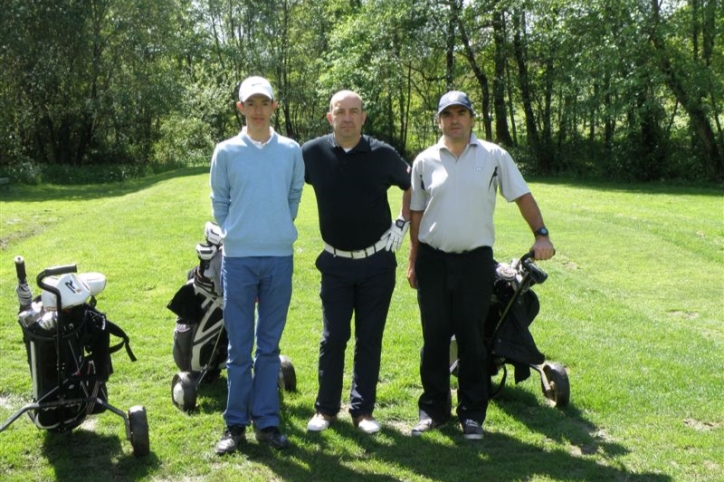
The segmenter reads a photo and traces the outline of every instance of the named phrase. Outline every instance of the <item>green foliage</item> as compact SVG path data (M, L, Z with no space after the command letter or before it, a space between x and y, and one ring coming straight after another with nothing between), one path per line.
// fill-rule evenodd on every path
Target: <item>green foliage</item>
M25 182L37 182L32 165L152 164L156 167L200 162L211 155L210 146L238 131L242 120L235 107L234 86L247 75L264 75L271 80L281 104L273 123L277 130L301 142L330 130L324 117L330 96L339 89L357 89L366 103L368 117L365 132L391 143L408 159L438 139L434 117L438 96L452 88L468 91L480 114L481 138L494 132L507 144L517 144L533 157L530 170L585 175L584 166L593 161L603 175L646 181L671 178L719 180L724 179L724 54L721 31L724 15L720 1L634 2L627 0L549 0L397 1L291 0L227 1L157 0L95 0L91 1L6 0L0 13L0 170Z
M192 166L209 162L211 152L213 152L214 144L208 129L208 125L199 119L173 115L164 119L160 130L159 139L154 145L153 159L155 163L168 166Z

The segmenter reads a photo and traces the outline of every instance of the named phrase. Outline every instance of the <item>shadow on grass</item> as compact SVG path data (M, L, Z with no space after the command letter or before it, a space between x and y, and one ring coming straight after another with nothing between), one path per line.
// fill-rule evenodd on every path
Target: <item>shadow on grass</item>
M569 444L571 455L602 455L606 457L625 455L628 451L624 446L614 443L608 434L586 419L574 405L569 405L563 408L541 407L533 394L518 387L507 387L494 402L497 407L526 426L532 431L544 434L548 438L560 444Z
M495 426L486 428L485 438L481 443L463 440L459 424L451 422L442 427L437 433L418 438L409 436L409 426L401 427L393 422L385 423L382 432L375 436L364 435L354 428L345 412L325 433L309 433L295 424L282 422L283 430L291 440L291 447L283 452L277 452L265 445L254 442L253 432L247 432L248 439L237 454L227 456L230 463L239 458L267 466L281 480L291 481L314 480L351 480L365 482L385 482L405 480L370 466L368 473L359 467L367 460L372 464L395 467L397 472L413 473L423 479L444 482L458 482L462 480L493 480L500 482L527 480L534 476L556 480L599 481L622 480L644 482L668 482L672 479L665 474L629 472L616 458L629 452L626 447L610 439L605 432L586 419L574 405L561 409L541 405L535 395L519 387L507 386L491 404L551 442L531 444L496 431ZM71 444L59 443L49 446L46 450L49 460L54 463L59 480L71 480L77 466L87 470L103 469L106 474L137 478L153 471L161 463L152 455L141 460L125 457L116 462L111 459L122 454L121 439L80 432ZM224 376L199 388L196 413L221 414L226 406L226 380ZM284 403L285 392L281 392L282 418L306 421L313 415L313 410ZM83 447L87 445L94 448L90 453Z
M564 411L539 405L531 394L515 389L509 402L504 399L497 403L503 411L510 412L525 425L555 441L557 447L526 443L495 430L487 431L482 442L463 440L459 424L450 423L440 429L439 433L418 438L409 436L408 428L399 429L387 424L380 435L370 436L362 434L347 420L338 421L328 429L346 440L343 453L339 453L340 442L334 442L334 446L327 441L328 434L307 433L294 427L287 427L287 434L294 445L281 456L272 457L265 448L249 443L244 453L250 459L266 465L283 480L331 480L380 481L400 480L392 475L375 473L373 468L367 473L359 469L359 463L367 459L416 474L421 478L444 482L457 482L464 480L518 481L537 476L554 480L606 481L615 480L669 482L671 478L665 474L628 472L618 461L608 459L629 452L624 446L599 437L599 430L572 407ZM291 409L293 416L306 420L313 415L312 410ZM562 423L552 424L551 417Z
M46 184L38 186L10 185L0 190L0 200L10 202L14 201L33 202L44 202L59 199L85 201L120 196L146 189L156 184L170 179L188 176L193 176L210 172L208 166L200 166L198 167L190 167L162 173L139 179L133 179L125 182L85 185L52 185Z
M358 467L366 460L417 475L421 478L443 482L458 482L462 480L494 480L498 482L526 480L534 476L556 480L602 481L619 480L657 482L668 482L672 479L665 474L629 472L616 458L629 453L625 446L615 442L607 434L585 418L573 404L563 409L541 405L535 394L516 386L508 386L490 403L534 432L542 434L550 443L529 444L486 426L485 438L481 443L463 440L459 424L451 422L441 428L438 433L418 438L409 436L409 428L390 423L384 424L382 433L375 436L366 436L353 427L345 412L325 433L309 433L293 424L283 422L283 429L293 445L281 453L249 440L241 447L241 453L229 456L243 458L266 466L282 480L350 480L366 482L384 482L402 480L393 475L381 473L371 466L368 473ZM226 404L226 380L223 376L215 382L199 386L197 413L222 414ZM284 404L285 393L281 392L282 417L305 421L313 416L313 409ZM252 431L246 435L253 441Z
M122 436L103 435L79 428L69 432L61 433L46 432L42 450L43 454L54 469L54 480L61 481L137 480L144 478L161 464L153 452L142 458L137 458L132 455L130 442ZM123 446L124 443L129 445L125 450ZM124 429L121 433L126 434Z

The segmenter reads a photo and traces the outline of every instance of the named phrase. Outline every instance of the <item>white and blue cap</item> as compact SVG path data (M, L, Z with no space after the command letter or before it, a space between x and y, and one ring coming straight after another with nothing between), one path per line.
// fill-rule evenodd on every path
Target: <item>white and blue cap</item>
M262 95L272 100L274 99L273 90L269 81L263 77L253 76L244 80L241 84L239 90L239 99L242 103L252 96L257 94Z
M442 96L439 101L437 114L439 115L448 107L457 105L462 106L469 110L474 117L475 113L472 103L466 94L461 91L450 91Z

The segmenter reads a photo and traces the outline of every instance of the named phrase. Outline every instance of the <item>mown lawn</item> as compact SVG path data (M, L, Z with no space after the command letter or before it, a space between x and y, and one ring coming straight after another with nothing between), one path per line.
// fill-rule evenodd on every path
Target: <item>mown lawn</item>
M14 256L24 255L31 279L44 267L77 262L80 271L100 271L109 278L97 306L129 333L138 362L132 364L122 351L114 356L115 373L109 383L110 403L124 410L140 403L147 408L151 438L151 455L133 458L121 418L109 413L89 417L81 428L59 435L39 430L24 416L0 434L0 480L299 481L571 481L722 481L724 417L724 190L669 187L657 185L575 184L550 180L530 182L559 253L553 260L539 264L550 276L546 283L536 287L542 310L531 330L546 358L565 364L571 383L571 404L563 410L547 406L536 376L517 386L509 385L489 408L485 439L479 443L465 442L454 423L425 438L408 436L417 416L416 401L421 391L418 372L421 337L416 300L405 279L407 241L398 257L398 281L385 335L377 417L385 425L382 433L372 438L356 431L347 416L322 434L306 434L306 422L313 413L321 319L315 259L321 248L313 190L306 187L297 225L301 234L296 245L294 293L281 351L294 361L299 392L282 394L283 427L294 445L288 452L275 453L251 439L240 454L219 459L212 451L224 425L225 379L201 388L198 412L186 416L171 405L171 379L177 370L171 354L174 315L165 307L197 260L194 245L202 240L204 223L211 218L206 171L190 169L125 184L81 187L4 187L0 192L0 354L0 423L31 399L30 377L21 331L16 321ZM524 253L533 240L517 210L501 198L498 205L496 258L507 261ZM392 191L391 200L397 210L400 194Z

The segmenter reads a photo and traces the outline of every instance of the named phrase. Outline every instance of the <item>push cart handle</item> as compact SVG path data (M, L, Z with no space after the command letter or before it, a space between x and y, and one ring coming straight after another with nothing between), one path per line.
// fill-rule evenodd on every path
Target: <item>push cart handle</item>
M52 293L57 295L59 291L55 287L47 285L44 281L47 277L60 275L68 273L77 273L77 264L72 264L70 265L66 265L48 268L40 272L37 277L37 282L38 286Z
M529 272L531 277L535 283L540 284L544 283L547 279L548 275L540 268L535 264L534 259L534 251L532 250L527 253L521 257L521 262Z
M16 269L17 278L19 283L22 284L27 282L27 278L24 259L23 256L17 255L14 260Z

